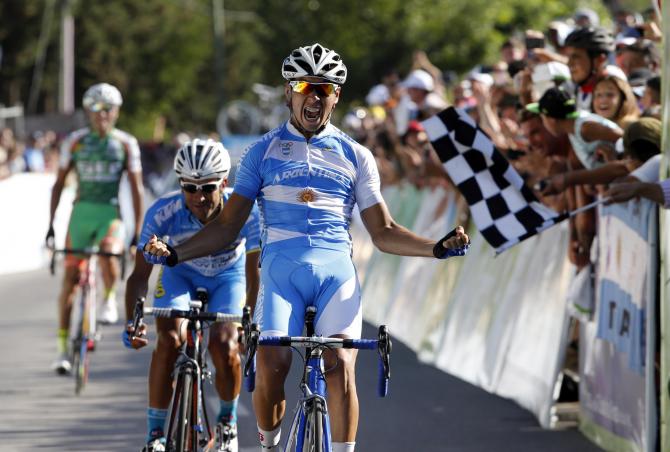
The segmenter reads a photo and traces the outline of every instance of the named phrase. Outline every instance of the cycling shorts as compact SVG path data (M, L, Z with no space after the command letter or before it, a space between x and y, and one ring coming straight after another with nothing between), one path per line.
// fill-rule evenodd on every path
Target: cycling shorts
M196 272L178 270L175 268L162 266L154 294L154 307L189 310L189 301L196 299L196 289L202 287L208 290L208 301L205 311L241 315L246 301L246 282L244 270L244 264L236 265L225 272L215 276L204 276Z
M66 248L77 249L81 249L97 245L105 239L114 239L120 241L124 238L123 229L123 225L119 216L118 206L101 203L92 203L83 201L74 203L70 219L66 243ZM67 257L73 262L78 262L80 258L72 255Z
M361 338L362 319L360 289L355 268L348 252L317 248L296 247L275 251L263 256L261 268L261 286L254 316L263 334L300 336L303 331L305 309L310 306L316 306L315 333L327 337L337 334L342 334L352 338Z

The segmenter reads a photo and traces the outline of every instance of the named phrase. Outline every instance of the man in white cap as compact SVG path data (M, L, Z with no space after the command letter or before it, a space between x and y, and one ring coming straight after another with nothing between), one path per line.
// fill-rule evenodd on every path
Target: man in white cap
M409 74L402 84L407 91L408 96L416 106L418 111L418 119L425 119L444 109L448 106L444 99L434 92L435 88L435 83L433 77L426 71L422 69L416 69Z

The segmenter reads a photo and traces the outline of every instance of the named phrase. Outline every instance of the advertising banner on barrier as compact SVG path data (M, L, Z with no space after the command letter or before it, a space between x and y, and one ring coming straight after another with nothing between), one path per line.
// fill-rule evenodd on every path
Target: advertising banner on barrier
M580 375L581 428L587 436L607 450L655 451L655 391L649 389L653 384L653 356L656 285L656 206L652 203L644 200L601 207L597 237L598 257L596 268L596 309L593 321L582 325L580 332Z

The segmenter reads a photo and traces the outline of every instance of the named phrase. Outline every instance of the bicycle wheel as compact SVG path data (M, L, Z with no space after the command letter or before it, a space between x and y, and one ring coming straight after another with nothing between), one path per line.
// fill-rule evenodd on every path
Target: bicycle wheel
M88 338L86 332L88 329L88 307L87 298L89 294L87 289L83 286L80 297L81 303L80 302L81 309L79 313L78 331L76 336L73 340L72 353L73 351L73 368L75 380L75 394L79 396L88 380L89 359L88 346Z
M306 417L305 434L302 452L324 452L323 437L323 423L324 415L323 402L318 399L313 399L312 403L308 405L305 415Z
M182 372L179 376L181 383L178 387L181 386L181 392L179 401L180 405L177 411L178 415L176 430L176 452L182 452L187 451L189 431L191 425L192 403L192 376L190 372Z

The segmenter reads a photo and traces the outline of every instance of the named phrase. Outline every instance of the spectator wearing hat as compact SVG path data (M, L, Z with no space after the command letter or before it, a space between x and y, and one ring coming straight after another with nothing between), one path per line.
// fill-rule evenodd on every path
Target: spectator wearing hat
M403 82L403 86L406 90L409 97L416 106L418 110L418 119L425 119L444 109L449 105L438 95L434 91L435 85L433 77L429 73L422 69L416 69L411 72Z
M617 140L622 137L623 132L617 124L596 114L582 110L577 111L575 100L568 91L562 88L551 88L545 92L538 103L533 103L526 106L527 110L541 115L544 124L548 131L556 136L567 134L577 157L585 168L590 169L601 166L603 162L599 161L597 149L605 144L609 144L613 147Z
M637 69L647 69L653 72L657 72L659 67L660 60L660 56L657 48L653 41L645 39L635 39L632 43L618 47L616 52L617 54L616 58L617 64L624 72L628 76Z
M631 138L630 145L645 151L650 154L656 151L647 161L619 183L612 184L604 194L607 199L606 204L625 202L635 198L645 198L653 201L661 205L666 209L670 208L670 179L666 179L659 182L658 177L662 157L660 153L662 130L661 122L657 118L644 117L639 120L648 126L644 129L640 128L637 136Z
M659 167L660 163L661 129L661 122L655 118L642 118L626 127L622 140L623 148L623 159L610 162L598 168L587 170L578 170L553 176L546 181L546 187L542 190L542 195L551 195L561 193L570 186L588 184L608 184L617 179L628 176L637 181L643 180L649 182L653 182L658 180Z
M654 73L652 73L649 69L645 68L634 69L629 75L628 78L628 83L637 99L639 100L643 97L647 80L654 77Z
M587 8L579 8L575 13L573 17L574 22L577 27L585 27L598 26L600 23L598 14L594 10Z

